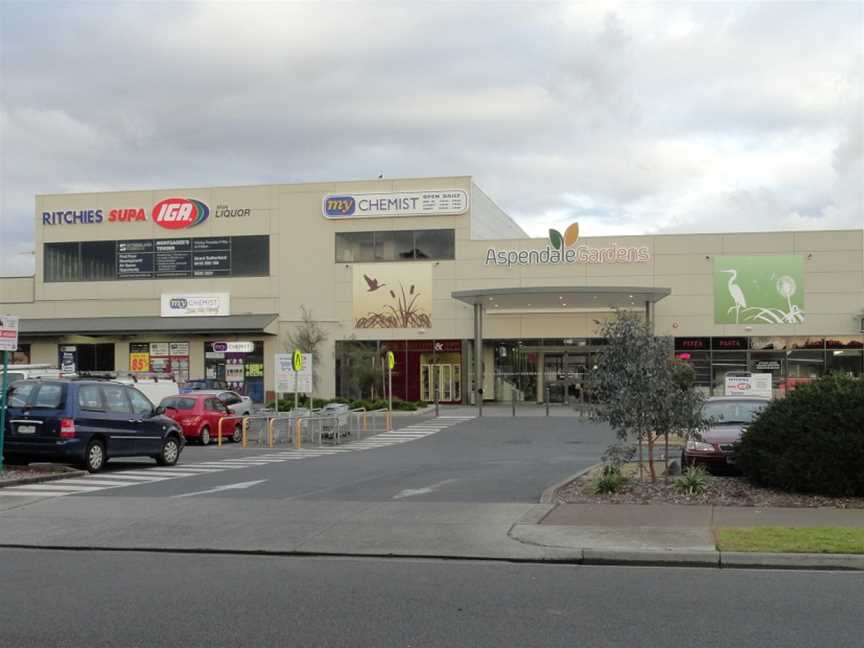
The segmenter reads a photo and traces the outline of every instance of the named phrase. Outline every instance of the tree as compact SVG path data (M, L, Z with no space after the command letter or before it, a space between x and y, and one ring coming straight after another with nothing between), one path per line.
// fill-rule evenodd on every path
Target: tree
M652 481L656 480L654 460L655 441L658 436L664 435L668 457L668 434L689 435L702 427L700 419L702 396L695 388L693 376L674 359L674 349L671 338L654 336L648 324L635 314L622 311L601 325L600 335L605 338L606 344L598 354L598 367L592 377L598 404L593 416L609 424L621 440L634 439L638 444L640 479L644 476L644 458L643 445L647 445L649 473Z
M287 335L287 340L283 345L286 350L290 352L296 349L313 356L313 387L318 388L318 374L321 345L328 339L328 334L318 323L314 318L312 312L301 305L301 324Z

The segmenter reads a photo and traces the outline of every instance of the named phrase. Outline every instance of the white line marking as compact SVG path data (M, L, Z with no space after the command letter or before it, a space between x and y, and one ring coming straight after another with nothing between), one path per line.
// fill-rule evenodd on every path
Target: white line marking
M107 487L116 487L129 485L134 482L124 481L112 481L96 479L88 479L66 479L62 481L64 485L98 486Z
M133 475L115 474L111 473L110 476L106 473L106 477L111 480L127 480L134 483L145 483L150 482L163 481L171 477L158 476L160 477L152 476Z
M189 497L199 495L232 490L238 490L247 489L259 484L266 482L268 480L259 480L257 481L242 482L238 483L225 485L206 490L189 493L174 495L170 497L176 498Z
M427 494L435 490L448 483L458 481L458 479L447 479L424 488L416 489L405 489L396 494L393 498L395 500L420 495Z
M139 477L168 477L191 476L196 473L173 472L161 471L152 470L154 471L124 471L123 475Z

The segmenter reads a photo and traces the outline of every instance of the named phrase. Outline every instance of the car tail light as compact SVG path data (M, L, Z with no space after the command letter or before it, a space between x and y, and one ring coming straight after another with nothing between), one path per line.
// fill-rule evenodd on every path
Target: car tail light
M65 418L67 419L61 419L60 426L60 438L74 438L76 435L75 423L73 419Z

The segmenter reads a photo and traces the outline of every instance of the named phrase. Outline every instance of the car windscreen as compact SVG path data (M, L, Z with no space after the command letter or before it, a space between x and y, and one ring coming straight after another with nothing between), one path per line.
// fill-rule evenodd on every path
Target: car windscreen
M9 389L8 396L9 407L36 409L58 409L62 406L65 393L65 388L64 384L27 382L17 382Z
M195 408L196 399L177 397L167 397L162 400L159 407L163 409L171 408L179 410L191 410Z
M709 402L704 405L703 412L703 417L709 420L713 424L744 424L751 423L757 413L765 407L766 403L758 401L729 401L721 402Z

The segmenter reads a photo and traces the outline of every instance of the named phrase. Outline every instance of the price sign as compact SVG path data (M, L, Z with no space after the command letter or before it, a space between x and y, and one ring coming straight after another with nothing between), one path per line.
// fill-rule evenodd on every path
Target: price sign
M150 357L148 353L130 353L130 370L136 372L150 372Z

